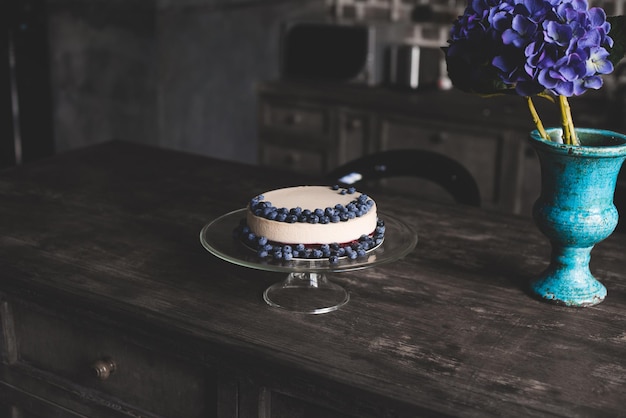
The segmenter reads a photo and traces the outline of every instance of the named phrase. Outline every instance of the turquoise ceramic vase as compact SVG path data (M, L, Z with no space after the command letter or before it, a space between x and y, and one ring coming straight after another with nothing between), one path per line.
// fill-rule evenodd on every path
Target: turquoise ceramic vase
M551 242L552 252L548 268L530 284L532 292L545 300L572 307L592 306L603 301L607 293L606 287L592 276L589 267L591 251L595 244L610 236L617 225L618 213L613 201L617 177L626 155L626 135L604 130L586 129L576 129L581 146L572 146L542 139L537 130L531 133L530 140L540 160L542 184L541 193L533 208L533 217L539 229ZM548 129L549 138L560 140L562 129Z

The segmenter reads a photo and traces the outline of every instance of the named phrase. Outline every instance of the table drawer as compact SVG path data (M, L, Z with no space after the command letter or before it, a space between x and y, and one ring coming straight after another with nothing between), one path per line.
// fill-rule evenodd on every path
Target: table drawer
M30 305L14 303L13 310L18 362L53 374L85 388L85 396L93 402L107 404L116 409L144 410L163 417L204 417L214 415L216 383L204 369L175 357L140 345L96 322L67 320ZM108 363L114 363L114 370L109 375L106 369Z

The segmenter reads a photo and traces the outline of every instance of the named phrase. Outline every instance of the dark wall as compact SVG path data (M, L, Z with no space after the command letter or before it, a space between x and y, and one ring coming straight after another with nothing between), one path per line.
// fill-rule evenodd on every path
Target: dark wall
M113 139L123 139L141 142L156 142L157 79L156 5L153 1L139 0L48 0L51 71L53 99L54 133L57 151L61 152L70 149Z
M247 162L255 162L257 149L255 84L259 81L278 78L280 23L287 19L303 16L322 15L326 12L326 0L48 0L50 49L52 73L54 132L57 152L112 139L123 139Z
M266 1L199 2L188 6L181 6L180 2L170 1L160 7L157 14L159 70L159 141L161 145L171 145L188 150L204 150L221 157L256 161L256 107L255 86L257 81L278 78L280 23L289 17L323 11L324 0Z

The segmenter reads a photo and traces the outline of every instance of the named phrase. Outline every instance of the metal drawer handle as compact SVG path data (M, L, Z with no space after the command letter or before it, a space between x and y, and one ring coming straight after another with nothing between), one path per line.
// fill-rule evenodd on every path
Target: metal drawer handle
M302 121L302 117L300 114L294 113L296 114L290 114L286 116L285 120L286 124L291 125L297 125L301 123Z
M291 166L297 164L301 159L301 155L296 153L294 153L292 152L285 156L284 161L284 163L289 165Z
M436 144L440 144L447 140L448 136L447 132L438 132L436 133L435 133L430 137L431 143Z
M94 376L100 380L107 380L110 376L112 374L116 371L116 363L112 359L108 358L104 358L97 361L92 364L91 369Z
M362 128L363 124L362 120L358 118L353 118L355 119L351 119L348 123L348 129L353 130L358 130Z

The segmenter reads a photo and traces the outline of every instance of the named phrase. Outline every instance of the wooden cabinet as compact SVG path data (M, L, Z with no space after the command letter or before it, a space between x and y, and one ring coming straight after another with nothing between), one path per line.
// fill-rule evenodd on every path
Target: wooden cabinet
M301 83L281 81L261 84L259 88L260 138L260 164L320 175L339 165L365 154L379 150L408 148L427 149L451 156L460 162L474 175L479 187L483 207L506 212L528 215L540 189L540 174L538 161L525 142L529 132L534 129L524 100L518 97L507 97L486 99L455 91L402 92L379 87ZM386 181L385 187L391 187L424 197L432 196L432 186L424 183L413 183L403 180ZM580 108L587 126L591 120L602 126L604 120L601 111L594 112L592 106L585 105ZM555 110L545 100L535 104L548 124L557 121Z
M452 126L426 120L392 117L384 117L381 124L380 149L422 149L434 151L451 157L463 164L473 176L479 187L483 207L505 209L514 212L522 197L517 195L511 184L515 184L520 168L517 163L520 139L510 132L469 125L464 127ZM415 193L420 194L418 189Z
M302 102L295 100L269 98L260 102L259 113L259 132L263 140L260 149L260 160L262 164L303 173L312 174L324 173L336 166L366 153L369 148L369 137L371 130L371 121L368 114L357 110L312 102Z

